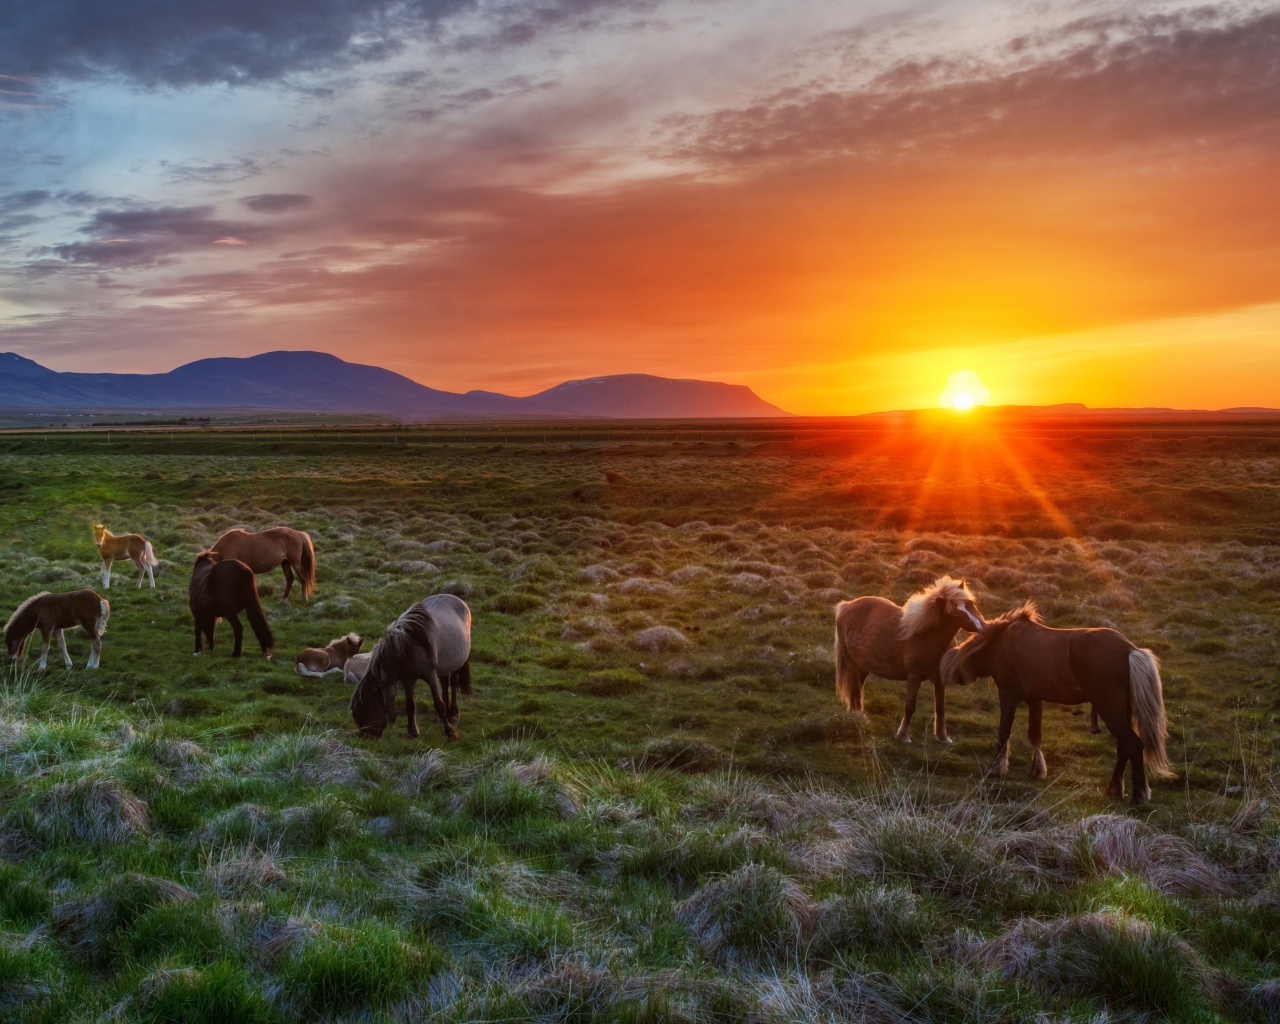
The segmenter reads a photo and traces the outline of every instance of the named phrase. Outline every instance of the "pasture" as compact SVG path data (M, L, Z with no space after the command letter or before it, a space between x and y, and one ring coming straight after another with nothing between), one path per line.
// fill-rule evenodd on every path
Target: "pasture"
M0 703L0 1008L22 1020L302 1020L519 1019L726 1020L1116 1020L1145 1013L1176 1020L1275 1020L1280 1012L1280 825L1276 809L1276 718L1280 700L1280 428L1259 425L985 424L978 418L888 429L816 423L600 429L459 427L446 430L0 435L0 612L37 591L102 586L90 523L148 536L160 561L154 589L134 589L132 565L117 565L100 670L86 673L87 640L67 634L76 670L8 670ZM987 616L1033 599L1051 626L1113 626L1161 657L1175 775L1138 811L1101 796L1114 756L1110 736L1089 734L1087 709L1045 709L1046 782L1031 781L1024 708L1015 724L1009 777L983 779L994 749L998 699L987 683L948 690L949 747L932 741L927 685L906 746L894 741L904 684L868 681L865 721L844 712L833 690L832 604L873 593L898 602L942 573L966 577ZM293 654L354 630L372 640L413 601L442 590L463 596L474 612L473 687L450 746L425 708L420 740L406 738L402 714L376 742L354 737L341 676L296 677ZM195 659L185 588L195 553L229 528L288 525L312 534L318 567L315 599L283 602L280 572L257 577L278 646L275 660L233 659L225 623L214 652Z

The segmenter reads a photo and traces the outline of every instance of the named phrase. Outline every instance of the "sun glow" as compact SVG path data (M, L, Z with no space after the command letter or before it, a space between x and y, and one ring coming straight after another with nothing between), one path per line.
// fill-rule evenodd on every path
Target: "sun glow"
M942 407L959 411L968 411L979 405L987 405L992 394L973 370L959 370L950 375L939 398L939 403Z

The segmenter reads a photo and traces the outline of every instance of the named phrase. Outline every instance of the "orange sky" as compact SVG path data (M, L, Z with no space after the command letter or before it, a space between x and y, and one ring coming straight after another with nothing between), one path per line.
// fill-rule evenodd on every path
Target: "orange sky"
M1280 404L1280 12L1270 6L1086 3L1049 11L993 2L936 7L743 3L696 11L659 0L582 12L564 0L530 23L462 3L441 5L434 36L401 27L397 45L368 58L353 48L360 20L313 39L311 63L259 65L174 62L174 40L102 39L0 54L0 73L21 73L31 94L0 118L0 147L15 155L0 186L0 230L12 255L0 267L0 344L59 369L162 370L200 356L310 347L395 369L433 387L529 393L571 377L641 371L740 382L794 413L841 414L933 404L952 370L978 371L996 403L1198 407ZM278 32L298 31L284 3Z

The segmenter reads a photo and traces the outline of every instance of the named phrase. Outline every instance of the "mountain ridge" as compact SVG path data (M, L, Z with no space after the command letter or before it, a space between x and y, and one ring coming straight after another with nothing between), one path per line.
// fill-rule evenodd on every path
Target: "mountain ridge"
M475 389L462 394L434 389L379 366L348 362L329 353L300 350L281 350L244 357L217 356L196 360L163 373L149 374L57 372L15 352L0 353L0 409L10 411L82 410L87 411L217 410L225 409L342 414L387 414L408 418L548 418L581 417L625 419L772 418L791 416L741 385L638 374L611 375L568 381L526 398Z

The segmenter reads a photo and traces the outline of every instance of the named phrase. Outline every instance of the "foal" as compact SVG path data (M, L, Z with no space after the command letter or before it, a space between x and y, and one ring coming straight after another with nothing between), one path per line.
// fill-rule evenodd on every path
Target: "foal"
M102 576L104 588L109 589L112 562L116 560L130 560L139 568L137 587L141 588L144 577L149 577L151 588L155 589L154 569L159 564L149 540L139 534L113 535L102 523L95 523L92 528L95 540L103 560Z
M56 634L66 669L71 669L73 664L67 649L63 630L80 626L90 638L91 652L86 668L96 668L100 665L101 644L109 616L109 603L92 590L86 589L62 594L40 593L24 601L7 621L4 631L9 659L15 662L24 654L28 637L37 629L43 634L39 669L45 669L52 635Z
M333 640L325 648L307 648L300 653L295 661L295 672L301 676L320 677L331 672L343 672L351 657L359 653L364 641L360 635L353 632Z

